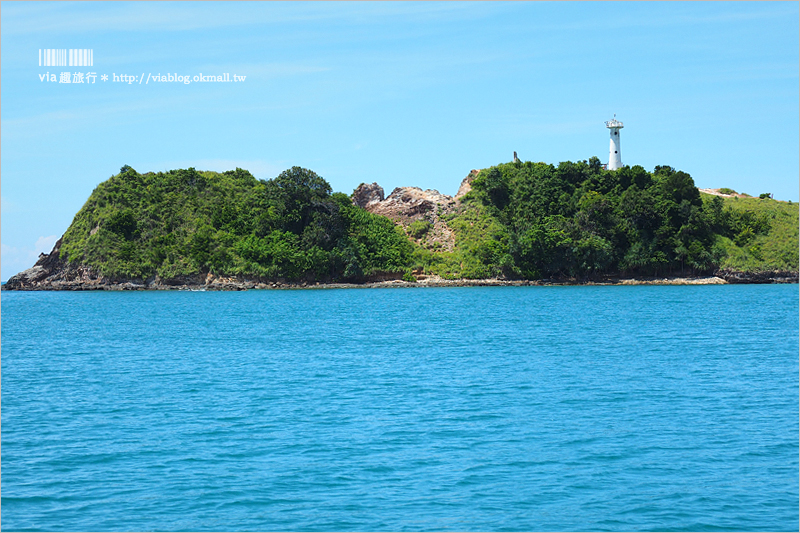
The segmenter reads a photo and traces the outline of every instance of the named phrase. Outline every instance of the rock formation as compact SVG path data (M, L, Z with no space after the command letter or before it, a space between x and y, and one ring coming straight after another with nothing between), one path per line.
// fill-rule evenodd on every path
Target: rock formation
M459 200L471 190L471 183L478 174L479 170L472 170L464 179L455 197L443 194L431 189L425 190L415 187L397 187L389 196L384 198L384 191L377 183L362 184L353 192L353 203L373 213L388 217L404 229L407 234L426 247L436 250L453 251L455 243L454 233L445 220L447 215L454 213L457 209ZM429 228L425 231L415 233L411 226L416 221L430 223Z
M71 288L72 286L89 288L106 284L107 280L93 271L90 267L82 265L71 265L59 257L63 237L56 242L52 251L48 254L42 253L34 266L13 276L6 283L3 289L17 289L21 290Z
M377 183L367 184L362 183L355 191L353 195L353 203L358 206L366 209L373 204L384 200L384 190Z
M473 169L463 180L455 196L455 199L459 199L468 193L471 189L471 184L473 180L477 177L480 171Z

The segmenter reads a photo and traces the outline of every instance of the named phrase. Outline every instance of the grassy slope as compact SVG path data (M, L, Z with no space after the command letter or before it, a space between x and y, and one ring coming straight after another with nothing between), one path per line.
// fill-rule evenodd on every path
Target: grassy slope
M508 237L498 220L488 214L486 208L471 196L463 198L456 213L443 217L455 234L455 249L452 253L433 249L427 249L414 242L415 250L412 259L414 268L422 268L426 274L438 275L446 279L482 279L495 277L501 274L500 269L493 265L501 264L508 247Z
M758 235L744 246L737 246L730 238L718 237L718 244L722 246L727 253L721 264L721 268L747 272L776 270L797 271L799 266L798 260L800 241L798 233L798 204L769 199L749 198L723 198L726 207L736 210L746 210L769 216L771 229L767 235ZM714 196L702 193L704 201L710 200Z

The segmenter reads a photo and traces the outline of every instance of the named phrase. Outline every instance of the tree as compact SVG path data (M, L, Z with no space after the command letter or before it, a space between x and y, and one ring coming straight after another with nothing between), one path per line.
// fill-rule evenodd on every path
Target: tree
M486 172L479 175L472 183L473 188L484 193L491 204L501 211L505 209L508 204L510 199L510 195L508 179L498 167L493 167Z

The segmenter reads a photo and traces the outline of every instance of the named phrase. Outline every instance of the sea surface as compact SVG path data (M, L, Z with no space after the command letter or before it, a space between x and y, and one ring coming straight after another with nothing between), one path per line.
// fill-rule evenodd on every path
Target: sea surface
M798 531L798 285L732 285L728 286L627 286L278 290L235 292L2 292L2 530L61 531L230 531L585 530Z

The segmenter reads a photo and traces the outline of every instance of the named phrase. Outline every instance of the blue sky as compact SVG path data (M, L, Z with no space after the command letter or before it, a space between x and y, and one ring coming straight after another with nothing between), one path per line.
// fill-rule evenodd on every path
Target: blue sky
M39 252L48 252L95 187L127 164L141 172L190 167L222 171L239 166L266 180L297 164L326 177L334 190L350 193L359 183L377 181L388 193L398 186L416 186L454 195L468 171L510 161L515 150L521 159L554 163L608 157L608 132L602 123L615 115L626 124L621 137L622 162L650 169L667 164L691 174L699 187L729 187L752 194L772 191L777 199L798 201L799 115L798 2L418 2L290 3L257 2L1 2L0 81L2 234L2 280L33 264ZM39 49L92 48L93 67L39 67ZM237 83L138 83L138 77L166 73L188 76L229 73L247 77ZM44 73L96 72L95 84L66 84L39 81ZM113 74L137 76L134 84L113 81Z

